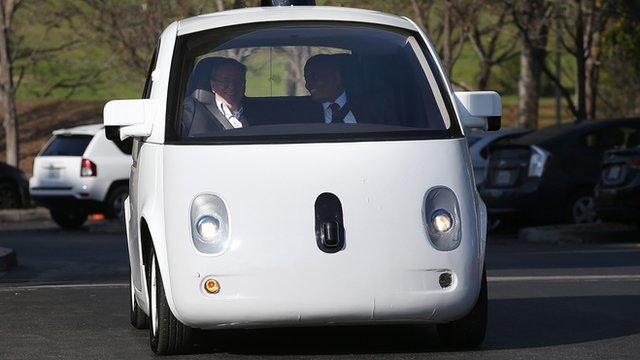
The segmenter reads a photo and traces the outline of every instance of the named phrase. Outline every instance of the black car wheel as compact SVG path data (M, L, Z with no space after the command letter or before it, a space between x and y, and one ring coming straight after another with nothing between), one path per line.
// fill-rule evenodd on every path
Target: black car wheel
M598 221L598 218L595 206L595 200L593 194L581 194L573 197L570 203L570 218L569 220L573 223L594 223Z
M63 228L68 230L72 230L80 228L85 222L87 218L87 213L82 211L72 211L54 210L50 210L51 218L52 216L53 221Z
M124 185L115 188L110 192L106 202L108 214L107 215L111 218L119 220L124 221L125 214L124 207L124 203L128 195L128 186Z
M192 344L192 337L193 329L181 323L172 313L167 302L160 272L154 252L152 251L149 265L150 275L150 284L149 288L150 296L150 345L152 350L158 355L173 354L184 354L190 352Z
M0 182L0 209L7 209L16 208L20 207L20 193L15 185L9 182Z
M469 314L458 320L449 323L437 325L438 333L442 341L446 346L454 348L474 348L480 346L484 340L486 332L487 322L487 312L488 300L486 271L483 270L480 293L473 308Z

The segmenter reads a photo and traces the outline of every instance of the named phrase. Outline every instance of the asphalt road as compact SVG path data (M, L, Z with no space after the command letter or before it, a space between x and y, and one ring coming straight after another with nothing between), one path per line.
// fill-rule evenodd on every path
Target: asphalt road
M207 332L200 334L196 354L183 358L318 358L331 359L354 358L399 359L640 359L640 244L562 245L518 244L508 239L490 239L487 260L489 280L489 328L483 348L476 351L451 351L442 347L433 328L428 326L336 327ZM131 328L128 321L128 291L126 284L128 270L124 235L94 228L79 232L65 232L46 226L0 231L0 246L11 247L18 251L18 269L0 274L0 359L126 359L151 358L147 332Z

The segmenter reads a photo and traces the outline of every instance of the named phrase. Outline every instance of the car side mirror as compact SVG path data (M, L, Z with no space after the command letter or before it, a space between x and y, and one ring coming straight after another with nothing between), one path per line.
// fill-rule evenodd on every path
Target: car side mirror
M152 121L157 112L160 108L160 102L153 99L136 99L132 100L114 100L110 101L105 105L103 113L106 137L115 142L119 142L131 137L140 137L142 138L150 136L152 131Z
M501 126L501 118L502 110L501 97L497 92L489 91L471 91L469 92L455 92L456 104L461 120L463 127L473 129L479 129L489 131L499 130Z

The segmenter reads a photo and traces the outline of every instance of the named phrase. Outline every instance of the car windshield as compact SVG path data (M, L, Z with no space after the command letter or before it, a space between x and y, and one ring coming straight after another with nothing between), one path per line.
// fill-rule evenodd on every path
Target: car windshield
M417 35L400 29L358 24L308 23L255 24L207 31L179 37L176 53L184 55L175 61L172 71L181 73L180 79L169 86L177 89L178 103L174 105L174 116L168 118L167 139L179 142L232 142L344 140L356 139L367 140L403 138L445 138L461 136L453 117L445 85L439 75L436 64Z
M94 136L89 135L55 135L39 156L82 156L85 150Z

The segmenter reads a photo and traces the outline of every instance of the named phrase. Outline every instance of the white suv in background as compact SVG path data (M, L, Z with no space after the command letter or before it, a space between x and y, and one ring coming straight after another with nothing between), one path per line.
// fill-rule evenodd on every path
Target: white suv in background
M88 215L94 212L103 212L107 218L123 219L123 208L124 201L128 195L128 183L130 168L132 163L131 152L131 143L123 143L118 146L106 138L103 124L95 124L54 131L52 136L34 160L33 175L29 183L30 194L36 203L49 209L53 220L63 228L78 228L85 222Z

